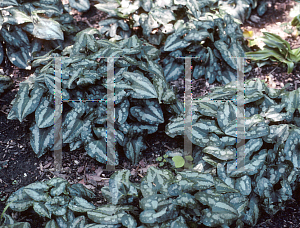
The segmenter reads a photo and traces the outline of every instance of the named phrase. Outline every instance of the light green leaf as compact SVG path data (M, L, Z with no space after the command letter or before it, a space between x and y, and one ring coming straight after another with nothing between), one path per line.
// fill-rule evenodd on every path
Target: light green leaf
M175 156L171 158L173 159L171 160L173 160L175 164L175 168L179 168L184 166L185 162L184 158L180 156Z

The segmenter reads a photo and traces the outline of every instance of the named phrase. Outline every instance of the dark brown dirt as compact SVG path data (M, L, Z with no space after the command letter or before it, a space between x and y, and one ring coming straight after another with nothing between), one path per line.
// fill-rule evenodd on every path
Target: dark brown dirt
M1 65L6 75L11 75L15 82L14 89L8 91L0 97L0 214L4 208L6 200L10 194L20 188L36 181L46 180L56 176L60 176L66 179L71 183L82 183L96 194L94 201L95 205L105 203L104 199L101 195L101 187L108 184L108 180L113 172L102 171L106 167L95 160L89 157L83 149L79 149L75 151L70 151L68 147L63 147L63 171L59 174L54 172L52 154L48 153L40 158L37 158L30 145L30 133L29 129L32 118L32 114L21 123L17 120L7 120L7 115L11 107L10 104L17 92L19 82L24 81L33 71L29 71L16 69L7 60ZM143 159L136 165L131 165L120 149L120 165L115 169L129 169L132 175L131 181L138 182L143 176L148 167L152 165L157 166L155 158L162 155L168 150L173 150L176 148L183 148L183 139L179 137L173 139L164 134L164 128L165 124L161 124L157 133L147 136L146 141L149 148L143 152ZM287 90L294 90L300 86L297 81L300 80L300 66L296 67L292 74L287 74L287 67L265 66L260 69L256 67L249 73L245 75L246 79L257 77L266 80L269 85L275 88L282 88L288 81L293 85ZM286 210L279 212L273 217L263 213L255 227L258 228L275 227L279 228L284 227L299 227L300 217L300 202L299 191L295 191L293 198L295 199L287 204ZM286 16L293 2L288 0L284 2L273 1L273 5L257 24L247 21L244 25L247 30L253 30L255 34L259 34L261 28L271 29L270 33L283 30L277 22L288 22L290 19ZM81 30L91 26L98 29L98 22L106 18L106 14L92 7L91 10L83 14L74 11L73 15ZM46 221L30 211L20 213L12 213L13 216L17 221L30 222L32 227L43 227ZM219 82L207 87L204 79L193 80L193 96L200 96L204 95L210 91L211 86L220 86ZM177 82L173 83L179 90L178 96L183 99L184 85L184 81L180 78ZM296 40L286 34L286 40L290 42L293 48L300 46L300 35ZM166 123L169 116L165 116ZM11 214L11 210L7 210L8 214ZM273 76L270 81L270 72Z

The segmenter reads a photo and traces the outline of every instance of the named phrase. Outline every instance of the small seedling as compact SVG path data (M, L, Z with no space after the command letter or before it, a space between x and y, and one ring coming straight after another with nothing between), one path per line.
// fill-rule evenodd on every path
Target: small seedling
M165 156L164 154L162 158L161 156L156 158L157 159L155 160L160 162L159 165L161 168L163 166L166 161L167 163L166 158L168 157L165 153Z

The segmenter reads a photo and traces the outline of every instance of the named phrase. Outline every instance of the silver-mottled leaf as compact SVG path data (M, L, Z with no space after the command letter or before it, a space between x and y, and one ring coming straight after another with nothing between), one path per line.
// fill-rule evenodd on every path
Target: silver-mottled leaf
M124 148L126 157L134 164L136 164L139 160L141 152L144 146L143 139L142 135L141 137L140 135L139 137L131 139L129 142L127 142Z
M217 177L214 178L215 184L215 188L217 193L235 193L239 191L235 189L230 187L231 186L229 186L223 181L219 178Z
M11 88L13 85L13 81L11 77L4 75L0 75L0 96L4 91L5 90ZM0 64L1 62L1 45L0 47Z
M74 141L75 138L79 136L82 131L82 130L88 123L89 122L85 123L79 118L84 114L82 112L86 109L82 106L80 110L78 109L74 109L69 112L66 117L63 123L62 122L62 126L63 132L62 130L63 139L63 143L69 143L73 141ZM82 105L84 104L82 103L78 103Z
M159 23L164 25L175 19L173 12L169 9L164 9L157 7L150 9L149 15L150 14L151 14L155 20L159 22Z
M14 105L13 106L10 112L11 113L13 113L11 115L9 114L7 118L10 119L12 115L14 115L18 118L21 123L25 117L35 111L38 106L44 91L43 87L37 86L33 86L34 78L30 78L25 81L21 83L20 82L19 90L16 96Z
M88 155L95 159L99 162L105 164L108 162L108 163L112 165L118 165L118 154L115 150L115 154L111 155L114 157L114 163L110 158L109 160L107 156L106 153L106 144L105 139L97 140L93 140L91 139L85 146L85 150L87 151ZM108 159L108 161L106 160Z
M164 200L165 198L165 196L161 194L153 194L155 195L151 195L147 197L144 197L139 203L140 208L142 208L144 210L157 210L158 204L158 202Z
M171 61L171 63L167 64L164 69L164 74L166 77L166 81L168 82L177 80L182 74L183 76L184 70L184 65L176 63L176 61Z
M68 181L64 180L66 179L60 178L54 178L50 179L47 183L47 185L52 187L50 191L50 195L54 197L54 196L58 196L62 194L64 192L65 192L66 187L69 185Z
M166 40L164 48L164 51L174 51L180 49L182 49L187 47L192 43L187 42L187 41L180 39L180 37L175 33L171 35L166 39Z
M37 108L35 112L35 120L39 128L46 128L52 126L54 123L54 109L52 106L53 99L45 97L42 97L40 104Z
M138 106L134 106L130 108L130 112L132 116L142 123L145 123L153 125L155 124L159 124L164 122L163 114L159 104L158 103L158 102L146 100L145 103L145 107Z
M87 212L95 209L95 207L94 205L90 203L86 200L80 197L75 196L69 203L68 206L68 208L75 212Z
M37 124L33 124L30 128L31 133L30 136L30 142L31 146L38 157L40 157L46 153L48 151L53 149L54 143L54 126L53 126L46 128L38 128Z
M148 168L146 176L142 179L141 186L141 191L144 197L146 197L154 194L158 191L162 191L163 190L168 193L168 189L167 182L172 181L174 178L173 174L168 170L161 170L152 166Z
M69 0L69 3L72 8L74 8L80 12L84 12L88 10L89 10L90 6L90 4L89 0Z
M68 210L69 197L65 196L67 195L63 195L61 196L49 197L49 198L45 204L45 205L49 212L57 216L62 216L66 215L66 214Z
M132 215L128 214L126 214L122 216L122 225L126 227L134 228L137 227L137 223L135 219Z
M203 152L214 156L215 157L221 160L223 160L225 161L234 159L235 151L231 150L226 148L227 149L221 149L217 147L212 146L208 146L203 149Z
M290 134L287 140L286 141L284 149L284 152L286 160L289 160L293 162L294 168L299 168L300 166L300 158L299 154L300 148L300 130L298 129L294 129Z
M32 198L27 195L24 190L24 187L22 187L15 192L11 194L9 198L7 199L7 203L10 203L9 206L12 210L20 212L27 210L28 208L32 206L34 201L33 202Z
M72 221L70 223L69 228L83 228L85 227L86 219L84 215L77 217Z
M123 74L125 82L128 84L132 87L133 91L131 94L132 99L133 98L142 99L157 98L157 93L154 87L150 81L149 79L138 73L136 73L124 72Z
M54 219L53 219L49 221L48 221L45 226L45 228L60 228Z
M112 206L114 205L106 205L108 210L106 214L103 210L104 208L99 207L96 209L92 211L89 211L87 212L88 218L97 223L105 225L114 225L118 224L122 222L122 218L126 213L122 211L120 211L116 208ZM123 208L121 206L120 210ZM111 209L109 208L112 207ZM110 213L111 212L113 213Z
M251 184L251 178L248 176L246 175L236 179L235 188L236 189L243 195L248 196L251 192L252 191Z
M145 224L152 224L157 223L157 219L155 215L156 214L155 210L145 210L141 212L139 216L140 221Z
M251 226L253 226L257 223L259 216L259 208L258 204L259 202L259 198L257 196L253 195L250 199L249 206L249 210L247 211L242 219L245 223Z
M50 219L51 217L51 213L49 213L48 209L45 207L44 202L34 202L33 204L33 208L36 213L40 216L42 217L46 217Z

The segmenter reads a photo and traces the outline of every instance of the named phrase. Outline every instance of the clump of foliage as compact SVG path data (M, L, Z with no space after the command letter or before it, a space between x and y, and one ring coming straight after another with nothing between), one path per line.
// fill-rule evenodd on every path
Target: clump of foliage
M290 178L291 174L285 177L284 172L290 172L290 164L286 162L280 166L280 172L274 167L270 168L275 172L270 180L264 177L257 183L256 189L251 190L251 177L243 176L236 179L235 187L231 187L230 178L224 179L224 168L222 164L218 163L218 175L210 172L201 172L194 170L176 171L175 175L169 170L150 167L147 172L146 176L142 178L141 183L133 183L129 182L130 170L116 171L109 180L109 186L102 187L101 192L109 204L96 207L73 192L68 187L64 187L65 191L54 197L46 186L50 185L46 182L44 190L40 188L33 188L45 183L34 183L15 192L7 201L16 200L11 208L16 211L24 211L26 207L20 208L26 202L28 207L36 205L33 209L41 216L51 218L45 227L71 227L77 225L84 228L93 227L135 227L141 228L152 227L196 227L202 224L211 227L228 227L233 224L239 227L246 223L252 226L256 224L259 214L261 200L267 201L268 193L273 197L284 196L282 204L289 198L290 192L285 191L290 181L281 178ZM281 180L282 188L272 193L270 182L274 182L273 178ZM59 205L55 204L53 200L63 196L64 200ZM66 182L60 179L55 178L48 181L53 183ZM95 223L87 224L86 216ZM81 216L75 217L74 212ZM80 194L85 188L81 187ZM38 196L43 198L36 201ZM65 216L60 215L65 212ZM47 215L52 212L51 216Z
M0 63L2 63L4 58L4 52L12 64L22 69L28 69L28 62L32 60L34 56L42 55L48 52L54 48L58 48L62 50L64 46L64 38L77 31L77 27L71 24L73 20L72 16L65 11L61 1L57 0L50 1L44 0L26 2L21 0L3 0L0 4L1 21L0 32L0 37L1 41L0 46Z
M63 107L63 118L62 127L63 143L70 145L71 151L83 146L91 157L104 164L107 162L106 148L107 108L105 101L107 97L107 57L123 57L114 60L115 82L115 122L116 140L123 149L127 158L134 163L138 162L141 151L146 148L143 142L144 135L156 133L159 124L165 122L160 104L166 104L176 107L177 101L175 94L166 82L161 68L157 63L160 50L134 36L116 43L105 40L96 39L97 30L89 28L77 34L75 44L64 49L61 56L57 54L50 56L50 54L36 58L32 63L32 67L37 67L36 72L25 81L20 84L20 88L16 97L12 102L13 106L7 119L17 119L21 122L28 114L33 114L35 119L31 127L31 145L35 153L40 157L48 151L53 150L54 140L54 94L55 88L54 57L62 57L62 100L103 100L104 102L67 102ZM115 164L118 165L118 153L116 152Z
M261 208L269 214L273 215L284 207L284 202L291 198L292 192L296 186L300 165L300 134L299 109L300 88L290 92L284 91L288 85L281 89L272 89L259 79L245 81L245 136L244 169L236 169L236 160L237 144L236 140L237 108L236 103L237 91L244 91L244 88L237 88L235 83L230 83L222 87L213 88L213 92L202 97L201 101L193 105L193 113L191 142L197 146L193 152L194 160L194 168L201 172L216 174L227 186L239 191L243 195L249 197L250 201L248 205L249 209L245 214L242 221L251 226L255 225ZM171 118L166 128L166 133L171 137L184 134L184 113ZM228 99L228 102L213 101Z
M162 63L167 81L175 80L184 75L185 70L184 65L184 59L177 57L198 57L196 58L192 58L192 66L193 64L192 76L195 80L204 76L210 84L216 80L224 84L236 80L236 57L243 57L248 47L244 43L243 33L238 24L234 22L230 15L225 15L223 19L214 15L211 17L207 16L201 19L187 22L186 23L182 20L176 21L176 31L172 35L168 36L163 48L163 53L168 53L167 57L163 59ZM249 72L251 69L251 65L246 65L245 72Z
M83 216L75 217L74 213L84 213L95 209L96 208L93 204L89 202L95 195L94 193L87 189L81 184L76 184L70 185L69 182L61 178L51 178L53 179L43 182L36 182L21 188L12 194L7 201L7 205L14 211L20 212L25 211L32 207L35 212L40 216L52 219L46 224L45 228L62 227L81 227L85 222L85 217ZM30 227L27 223L20 224L12 222L10 216L5 217L4 225L12 225L8 227L20 227L24 228Z
M244 42L243 34L239 26L233 18L223 12L219 13L218 0L206 1L189 1L185 0L177 1L130 1L124 0L113 3L104 1L94 6L110 14L109 18L99 23L101 27L100 32L113 40L119 40L131 36L133 27L141 27L144 37L151 43L159 46L164 56L162 63L165 76L167 81L172 81L184 76L184 60L177 57L199 57L192 59L192 64L194 68L192 73L194 80L204 76L210 84L216 80L225 84L235 79L236 74L235 57L244 57L244 52L250 50ZM246 65L245 72L250 72L251 66Z
M98 0L99 3L94 6L104 12L108 13L108 19L100 22L99 25L104 27L100 31L108 37L117 40L126 38L131 35L133 27L142 27L144 37L151 43L158 45L165 39L163 36L173 33L175 28L175 22L182 19L186 22L190 20L197 20L204 16L207 13L216 13L220 12L224 16L228 11L240 24L250 17L251 9L259 8L256 10L261 17L266 11L266 1L264 0L259 2L256 0L231 0L227 1L217 0L202 1L196 0L169 0L165 1L159 0L115 0L111 1L105 0Z
M279 36L272 33L267 32L263 32L264 35L263 40L265 44L265 45L262 50L259 50L255 52L248 52L247 51L246 56L256 61L257 65L261 67L267 64L271 64L275 62L279 62L279 64L285 63L288 67L287 73L291 73L293 70L295 65L299 63L300 61L300 46L299 48L291 49L290 44Z
M267 11L267 4L266 0L259 0L261 1L255 0L219 0L218 2L218 6L221 11L228 12L235 18L239 20L240 20L243 24L247 18L248 20L251 14L252 10L256 9L258 15L261 16Z
M132 1L128 0L114 1L100 0L98 4L95 5L96 8L107 13L108 13L108 19L100 22L99 25L104 27L99 31L108 37L119 40L119 39L123 39L131 35L131 29L134 27L142 27L143 36L152 44L159 45L163 39L163 34L167 35L174 32L174 24L177 20L185 18L187 21L191 17L199 18L202 12L204 12L218 8L217 7L217 0L203 1L201 3L197 1L190 1L184 0L174 1L170 0L166 1L158 0L144 0L146 1L136 0Z

